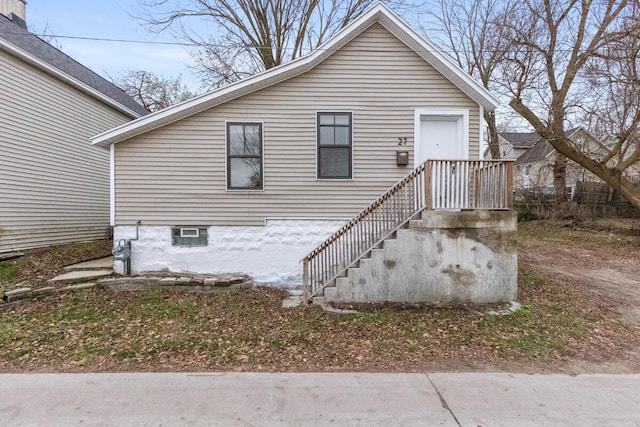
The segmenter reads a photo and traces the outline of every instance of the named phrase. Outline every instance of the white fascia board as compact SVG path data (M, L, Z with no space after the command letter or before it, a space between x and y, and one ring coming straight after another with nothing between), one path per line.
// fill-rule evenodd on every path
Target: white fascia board
M373 8L337 33L326 42L312 52L295 60L228 85L222 88L199 96L140 118L95 136L91 140L94 145L107 146L133 137L182 119L236 98L291 78L308 71L314 67L358 35L376 21L380 23L448 78L458 87L487 110L493 111L501 102L447 58L433 45L413 30L398 16L379 1Z
M0 38L0 48L47 73L54 76L67 83L73 87L82 91L132 118L137 118L141 115L128 108L77 79L67 74L8 42Z

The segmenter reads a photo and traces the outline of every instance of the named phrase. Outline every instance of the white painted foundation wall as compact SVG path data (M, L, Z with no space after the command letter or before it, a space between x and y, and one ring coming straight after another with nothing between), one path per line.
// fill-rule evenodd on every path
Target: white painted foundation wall
M208 247L190 247L172 246L171 226L145 226L144 224L139 227L139 240L132 242L131 274L154 271L167 271L200 274L241 273L250 274L256 283L266 283L279 287L288 288L302 286L302 265L300 261L304 256L341 227L347 220L305 220L267 219L265 226L216 226L208 227ZM136 239L136 226L115 226L114 231L114 245L118 244L119 240ZM116 273L123 274L125 269L122 261L115 261L114 266Z

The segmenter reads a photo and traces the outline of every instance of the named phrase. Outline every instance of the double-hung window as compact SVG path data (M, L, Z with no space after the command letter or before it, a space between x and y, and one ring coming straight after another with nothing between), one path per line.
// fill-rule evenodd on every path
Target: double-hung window
M318 150L317 159L318 163L317 168L317 177L320 179L348 179L352 178L352 113L348 112L319 112L317 115L317 144Z
M262 123L251 123L227 122L227 189L252 190L259 190L263 189L263 162Z

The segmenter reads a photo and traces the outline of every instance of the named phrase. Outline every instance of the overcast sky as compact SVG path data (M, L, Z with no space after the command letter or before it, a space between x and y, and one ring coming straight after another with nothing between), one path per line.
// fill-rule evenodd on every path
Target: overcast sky
M125 39L130 40L175 42L169 34L158 35L149 33L129 14L136 14L137 0L27 0L27 23L30 30L38 34L48 26L48 33L63 36L86 37L105 39ZM129 69L147 70L166 77L173 77L182 74L184 80L192 89L197 90L199 85L188 68L192 61L187 51L182 46L138 43L128 43L62 38L56 39L64 52L99 74L115 76Z
M153 34L143 28L139 22L130 15L137 15L138 1L132 0L27 0L27 23L31 31L39 35L48 26L47 33L60 36L83 37L102 39L119 39L148 42L176 42L169 33ZM194 92L201 91L199 81L189 69L193 62L185 47L171 44L131 43L95 40L84 40L60 37L56 39L64 52L106 78L115 77L128 70L146 70L165 77L175 77L182 74L182 80ZM421 15L421 21L427 19L427 15Z

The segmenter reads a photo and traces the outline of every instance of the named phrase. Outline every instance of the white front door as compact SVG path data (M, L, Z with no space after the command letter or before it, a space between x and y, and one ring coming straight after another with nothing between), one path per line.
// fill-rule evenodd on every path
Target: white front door
M468 122L466 114L462 112L432 112L417 112L416 123L415 163L415 167L427 160L461 160L468 158L468 132L467 130Z
M431 111L425 110L416 112L415 125L415 147L414 162L416 167L427 160L468 160L468 112L463 110L459 111ZM466 207L468 195L468 173L464 168L460 168L456 162L438 162L431 167L431 192L432 208L438 208L461 209Z

